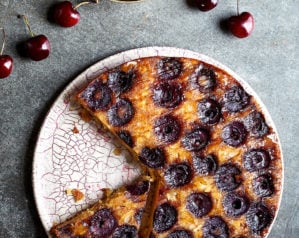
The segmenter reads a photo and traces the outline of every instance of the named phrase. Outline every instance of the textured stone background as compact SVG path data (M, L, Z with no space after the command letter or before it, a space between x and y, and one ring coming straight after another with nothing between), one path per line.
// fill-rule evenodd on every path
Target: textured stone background
M285 187L281 209L270 236L276 238L299 238L299 203L298 175L299 165L298 141L299 127L298 123L299 79L299 24L298 20L299 0L263 0L241 1L241 11L249 11L254 15L256 23L255 30L249 38L240 40L228 35L221 26L221 21L236 11L236 0L223 1L211 12L203 13L194 8L191 0L148 0L139 4L119 4L104 0L98 5L83 6L80 10L82 19L78 25L69 29L64 29L49 23L46 18L47 10L55 1L44 0L34 1L13 0L11 9L6 11L7 0L0 0L0 23L5 26L7 37L7 46L5 52L15 59L15 69L10 77L0 82L0 237L45 237L34 203L31 185L31 168L33 151L38 131L49 107L65 86L78 74L92 64L108 56L124 50L147 46L173 46L193 50L210 56L230 67L247 81L259 95L269 110L280 134L285 161ZM17 14L28 14L32 28L38 34L45 34L49 37L53 49L49 58L40 62L33 62L18 56L15 44L29 36L22 21L17 18Z

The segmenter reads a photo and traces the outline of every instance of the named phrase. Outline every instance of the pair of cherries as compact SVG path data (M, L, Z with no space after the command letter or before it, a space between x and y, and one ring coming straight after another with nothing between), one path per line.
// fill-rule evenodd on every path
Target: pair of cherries
M25 41L20 45L20 53L24 56L28 57L35 61L40 61L46 59L49 55L51 50L51 46L48 38L44 35L35 35L31 30L28 20L26 16L21 16L27 26L30 33L31 37ZM89 0L91 1L81 2L77 6L73 7L72 3L68 1L58 2L52 9L51 15L54 22L63 27L71 27L77 24L80 19L80 14L76 9L82 5L88 4L92 2L97 3L100 1L98 0ZM13 60L11 56L2 54L4 49L5 41L5 33L3 29L3 45L0 54L0 78L4 78L8 77L11 73L13 68Z
M21 16L24 20L24 21L28 28L31 35L31 37L25 41L20 45L21 47L21 54L35 61L40 61L48 57L50 53L51 49L51 47L50 43L48 39L45 35L34 35L34 34L31 30L28 20L26 16ZM0 78L4 78L8 77L11 73L13 68L13 60L11 56L2 54L4 49L5 43L5 33L4 29L2 29L3 33L3 41L2 48L0 54Z
M235 36L239 38L244 38L249 36L253 30L254 26L254 20L252 15L248 12L242 12L240 15L238 9L237 13L238 12L236 16L231 16L227 21L230 32ZM196 0L196 3L200 11L207 11L211 10L217 6L218 2L218 0ZM239 0L237 2L237 7L239 10Z

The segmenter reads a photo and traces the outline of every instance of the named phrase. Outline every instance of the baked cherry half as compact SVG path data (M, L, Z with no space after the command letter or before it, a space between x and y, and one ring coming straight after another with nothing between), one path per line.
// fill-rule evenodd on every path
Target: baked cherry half
M103 208L98 211L91 217L89 230L90 234L94 237L106 237L110 236L117 226L117 221L115 217L113 215L111 210L107 208Z
M212 207L213 206L211 196L205 193L194 192L189 195L188 196L186 200L186 208L191 214L197 218L201 217L207 214L211 211Z
M80 18L80 14L73 5L70 1L62 1L64 2L60 2L54 5L52 11L52 20L57 24L63 27L71 27L75 25L79 22Z
M237 188L241 183L241 176L240 178L241 172L237 166L231 163L224 163L226 164L222 164L216 172L215 176L214 176L217 188L222 191L228 192L233 190Z
M164 143L172 143L176 141L179 137L181 132L181 127L180 123L176 117L169 115L164 115L166 116L159 117L154 123L154 133L158 140Z
M159 205L155 210L154 215L153 226L154 230L158 233L161 233L173 227L177 221L178 213L178 212L175 207L171 204L167 202L164 203Z
M252 32L254 28L254 19L252 15L248 12L244 12L240 14L239 15L230 17L228 20L228 26L230 30L233 35L239 38L244 38L249 36Z
M270 225L273 219L273 217L270 210L269 209L263 202L258 202L252 204L246 214L246 222L250 229L255 233L257 233L261 231Z
M192 177L192 170L190 165L186 162L181 162L183 163L178 163L169 165L167 169L165 170L164 174L164 178L168 186L174 188L183 186L187 184L191 181Z
M219 216L211 216L213 217L209 217L205 222L202 228L203 234L203 238L228 238L229 236L229 230L228 226L224 220Z
M189 151L199 151L206 147L206 146L209 142L210 138L210 134L208 130L205 128L198 127L189 132L186 133L182 139L181 142L184 148Z
M226 214L227 215L231 217L237 217L243 214L248 210L250 203L247 197L238 193L234 192L229 192L231 193L227 193L224 198L222 203L223 203L224 210Z

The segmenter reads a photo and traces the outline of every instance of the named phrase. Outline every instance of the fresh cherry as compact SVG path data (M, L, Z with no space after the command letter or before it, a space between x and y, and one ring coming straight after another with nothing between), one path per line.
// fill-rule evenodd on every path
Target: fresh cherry
M242 38L248 37L250 35L254 28L254 19L252 15L248 12L244 12L240 14L239 15L230 17L228 20L228 25L231 32L231 33L237 37Z
M51 7L51 8L48 13L49 19L51 21L63 27L71 27L76 25L80 20L80 14L77 9L83 5L89 4L92 3L99 3L99 0L86 0L74 6L73 5L70 1L64 1L57 3Z
M231 16L228 20L228 27L232 34L237 37L242 38L248 37L252 32L254 28L254 19L252 15L248 12L242 12L240 15L239 10L239 0L237 0L237 15L235 16Z
M72 3L69 1L62 1L64 2L60 2L54 5L52 15L53 21L59 25L63 27L71 27L75 25L79 22L80 18L80 14L77 10L77 7L74 7Z
M3 42L0 54L0 78L5 78L9 76L11 74L13 66L13 59L8 55L3 55L3 51L4 51L6 37L5 36L5 32L3 28L2 27L3 37Z
M24 50L26 55L30 58L35 61L40 61L48 57L50 53L51 49L50 43L48 39L45 35L39 35L32 37L27 40L23 43L24 45Z
M8 76L11 74L13 66L13 59L8 55L0 55L0 76L1 80L3 78L9 77Z
M37 35L35 36L30 27L28 19L26 16L23 15L18 17L22 17L30 33L31 36L32 37L23 42L21 47L24 55L30 58L35 61L40 61L48 57L50 53L51 49L51 47L50 43L48 39L45 35Z
M211 10L217 6L218 0L196 0L197 8L198 6L199 10L203 11L207 11Z

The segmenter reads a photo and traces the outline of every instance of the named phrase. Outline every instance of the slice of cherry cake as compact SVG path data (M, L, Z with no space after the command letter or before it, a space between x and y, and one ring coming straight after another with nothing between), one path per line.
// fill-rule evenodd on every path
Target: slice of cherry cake
M259 104L231 75L214 66L198 60L186 58L150 57L128 62L101 74L77 95L78 102L100 122L125 142L137 156L138 160L151 171L156 173L153 179L159 182L158 196L151 210L153 219L151 221L141 220L153 227L151 237L165 237L169 238L180 237L265 237L278 209L282 183L282 158L277 136L267 121ZM89 237L110 237L108 236L85 236Z
M58 225L53 226L50 232L53 237L62 238L73 237L71 238L84 237L112 237L116 238L131 237L137 237L139 228L142 220L142 214L147 211L146 204L150 202L149 193L150 195L150 186L151 182L147 179L140 179L129 185L124 186L114 191L107 189L105 192L104 198L87 210L81 212L74 217L67 221ZM145 230L142 234L147 235L152 230ZM145 220L148 216L144 216Z

